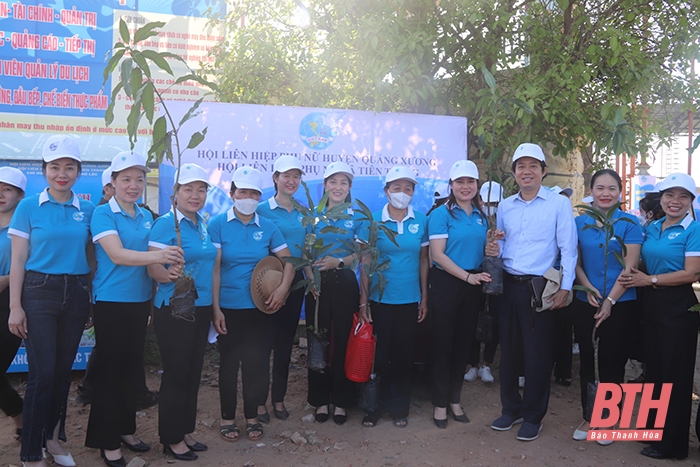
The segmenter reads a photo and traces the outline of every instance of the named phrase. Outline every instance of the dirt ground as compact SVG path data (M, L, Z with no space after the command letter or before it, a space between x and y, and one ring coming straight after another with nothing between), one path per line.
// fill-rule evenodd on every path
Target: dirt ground
M568 388L553 384L548 416L543 420L544 428L536 441L526 443L515 440L516 430L497 432L490 429L490 424L500 413L498 373L494 364L496 383L488 384L479 381L464 384L462 404L472 423L464 425L450 420L447 430L440 430L433 424L428 385L423 377L416 373L408 428L395 428L389 419L383 418L375 428L361 427L362 412L356 408L349 409L349 421L344 426L336 426L331 420L323 424L302 421L302 417L314 412L306 403L306 370L304 366L305 350L295 346L286 405L292 416L286 421L273 420L265 428L265 437L256 443L247 440L244 435L236 444L221 440L218 430L219 407L216 364L218 357L213 347L207 354L199 398L199 411L196 437L210 447L191 465L212 466L464 466L517 466L521 467L618 465L633 466L678 465L700 465L700 453L695 435L691 431L690 456L684 461L654 461L638 454L644 446L637 442L616 442L609 446L601 446L593 442L571 440L571 434L580 421L579 387L577 380ZM68 447L79 466L102 466L98 451L83 446L89 408L75 403L76 387L82 376L82 372L75 372L69 403L69 412L67 421ZM151 451L140 457L151 467L185 463L163 456L161 447L157 443L157 406L138 413L138 436L153 447ZM12 423L8 420L0 426L0 466L19 466L19 443L12 439ZM148 367L148 384L151 389L158 389L160 381L157 367ZM308 443L297 445L289 438L297 432ZM24 376L18 375L11 379L23 392ZM628 365L629 375L636 376L640 371L633 365ZM135 458L136 454L123 449L127 462ZM578 370L578 357L574 355L574 376ZM696 394L700 387L696 369ZM244 426L244 420L238 419L238 426Z

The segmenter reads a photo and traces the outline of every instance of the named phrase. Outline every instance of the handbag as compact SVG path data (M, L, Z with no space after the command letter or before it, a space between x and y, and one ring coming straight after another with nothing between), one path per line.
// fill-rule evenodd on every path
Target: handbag
M536 310L541 311L543 304L543 296L545 288L547 284L547 280L542 276L536 276L527 281L531 292L531 307Z
M373 327L371 323L365 322L360 322L359 312L353 313L353 324L348 341L345 360L345 370L346 376L349 380L360 383L367 382L370 378L373 366L376 344L376 337L373 333Z

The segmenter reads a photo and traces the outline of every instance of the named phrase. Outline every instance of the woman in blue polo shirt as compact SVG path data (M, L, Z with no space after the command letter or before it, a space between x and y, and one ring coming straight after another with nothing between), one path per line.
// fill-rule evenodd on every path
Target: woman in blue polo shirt
M303 173L300 161L293 156L282 155L274 163L273 181L275 188L275 196L259 204L257 212L260 216L272 220L282 233L292 256L301 258L300 246L304 243L305 230L301 222L301 214L292 203L292 196L298 191ZM273 354L271 395L275 417L286 421L289 415L284 403L287 385L292 346L299 322L305 289L301 288L291 292L284 306L271 317L272 330L271 334ZM270 422L265 406L257 410L264 415L258 418L263 421ZM296 283L304 279L303 272L298 270L292 283Z
M332 360L323 373L309 369L308 380L308 403L316 408L316 422L323 423L329 419L329 403L335 404L333 419L336 424L341 425L347 421L346 407L352 404L354 396L352 382L346 378L344 367L346 349L352 322L352 314L358 310L359 298L359 288L354 271L350 269L355 257L354 252L344 242L354 242L359 232L360 223L352 209L348 208L346 212L352 219L332 221L333 226L340 228L343 232L333 233L319 233L326 224L320 223L317 227L317 237L322 239L325 245L334 245L327 255L318 260L315 265L321 272L321 291L318 314L319 330L329 333L331 345L329 350ZM332 162L324 172L324 191L329 194L327 205L328 209L351 200L350 191L354 177L351 167L343 162ZM308 294L306 310L308 323L314 323L316 297Z
M381 376L380 389L381 410L367 414L363 420L363 426L375 426L383 410L388 410L395 426L402 428L407 425L410 405L410 383L417 324L425 319L427 312L428 285L427 280L429 266L427 220L426 215L414 211L410 204L417 181L412 169L405 167L392 167L385 178L385 193L389 201L382 210L373 214L373 218L395 232L398 246L391 241L383 231L379 230L377 244L380 253L379 264L389 260L389 268L382 272L387 282L382 296L376 291L368 297L368 281L363 268L360 301L360 312L363 320L372 322L377 339L375 358L375 371ZM359 236L366 241L369 235L368 228L363 228Z
M597 327L596 335L599 339L599 376L601 382L623 384L631 336L631 325L637 313L635 288L627 289L616 279L637 266L641 245L643 240L641 227L635 217L616 209L611 219L619 219L614 225L614 233L627 246L625 255L617 238L610 243L607 261L607 273L604 279L605 261L604 249L605 235L598 230L585 227L596 223L595 219L585 214L575 218L578 235L578 263L576 269L576 282L594 293L578 291L573 306L574 331L580 348L580 379L581 403L584 420L574 432L573 439L585 441L589 427L586 411L588 406L587 391L588 382L595 382L594 361L594 351L592 343L593 328ZM606 214L618 202L622 187L621 177L613 170L606 169L596 172L591 179L590 186L593 199L592 207ZM624 256L625 268L616 260L616 255Z
M13 420L15 427L15 439L20 439L22 432L22 399L8 381L5 373L11 364L21 343L21 338L11 332L3 323L7 322L10 313L9 300L9 278L11 259L11 239L7 234L12 217L18 204L24 196L26 185L26 176L18 169L11 167L1 167L0 172L0 367L4 370L3 375L0 379L0 409Z
M666 177L660 186L661 206L666 216L648 225L641 251L647 274L635 269L617 279L626 287L644 287L642 308L646 375L645 383L655 383L655 399L660 393L662 383L673 383L661 441L655 441L641 451L643 455L656 459L672 458L681 459L688 457L689 429L692 406L693 381L698 329L698 314L687 310L698 302L691 284L698 280L700 269L700 224L694 221L690 212L697 188L692 177L682 173L674 173ZM653 426L655 417L651 417L647 426Z
M10 315L8 323L11 333L25 339L29 368L23 413L23 431L20 458L28 465L44 465L42 446L48 451L59 465L70 466L75 465L73 458L58 441L66 440L64 427L72 364L89 314L89 272L88 251L92 251L89 225L95 205L78 197L71 189L82 171L78 141L70 135L53 135L46 140L42 153L42 171L50 186L38 195L26 198L20 202L10 223L9 234L12 238L12 259L10 275Z
M126 465L120 449L121 444L136 452L146 452L150 447L135 437L137 388L141 376L144 344L152 294L152 282L145 267L150 264L180 264L184 262L182 250L176 246L169 246L161 250L148 251L149 236L153 221L151 213L136 204L144 192L147 168L145 158L132 152L121 152L115 156L108 170L110 182L116 192L108 202L96 208L91 219L91 231L96 248L97 265L92 290L95 335L104 365L97 374L87 430L86 446L101 449L101 455L108 466Z
M218 344L220 354L219 385L221 408L220 436L227 441L238 441L240 432L235 422L236 413L239 364L242 372L243 398L247 437L253 441L261 439L264 435L262 426L258 421L258 407L266 401L269 384L269 336L271 321L271 313L277 312L284 303L294 276L294 266L290 263L285 264L282 282L272 293L264 310L257 309L251 293L251 279L254 270L259 261L273 253L280 259L291 256L283 235L273 222L256 214L259 199L262 192L262 174L254 168L243 166L234 171L230 194L235 204L231 209L214 217L210 224L211 239L218 250L213 275L213 321L215 329L219 333Z
M429 308L433 325L432 333L431 356L433 377L432 388L432 400L434 407L434 423L440 428L447 428L447 407L449 403L454 420L463 423L468 423L469 419L460 405L460 398L464 373L475 334L479 307L482 302L481 283L491 281L489 274L480 272L486 241L488 224L487 217L483 214L479 198L478 169L472 161L463 160L455 162L450 171L451 192L447 203L431 213L428 228L433 265L429 272Z
M147 268L149 276L159 283L154 302L154 327L160 351L163 368L159 399L159 434L164 452L180 460L194 460L199 456L193 451L204 451L208 447L194 439L193 434L196 424L197 398L211 315L212 295L212 273L216 252L203 218L198 213L206 203L208 184L206 171L194 163L183 164L175 176L176 183L174 189L177 208L156 219L151 229L149 240L149 251L159 251L178 244L175 231L175 215L179 222L185 264L171 264L167 267L160 264L150 264ZM196 287L195 315L193 321L176 318L171 315L170 300L175 290L175 283L182 272L193 279Z

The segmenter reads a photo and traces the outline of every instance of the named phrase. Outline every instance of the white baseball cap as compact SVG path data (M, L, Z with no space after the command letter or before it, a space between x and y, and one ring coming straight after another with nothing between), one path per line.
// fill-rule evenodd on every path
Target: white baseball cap
M137 168L149 174L150 170L147 166L146 158L137 153L129 151L124 151L117 154L112 160L111 167L112 172L119 172L131 168Z
M695 198L696 194L696 185L694 179L690 175L683 173L672 173L665 178L661 183L659 189L661 193L669 189L674 188L682 188L686 190Z
M548 189L556 194L560 194L565 196L570 197L573 195L573 189L570 187L562 188L557 185Z
M111 183L112 168L110 164L102 173L101 176L102 185L103 187Z
M390 169L385 178L385 184L388 184L394 181L402 179L406 179L416 184L417 180L414 172L411 168L403 166L395 166Z
M300 171L302 175L305 173L302 169L301 163L296 157L289 155L283 155L276 159L273 167L275 172L283 173L291 170L296 169Z
M435 189L434 196L435 200L439 200L444 199L449 197L450 193L450 187L448 183L446 182L442 182L437 185Z
M187 163L182 165L180 169L176 171L174 179L175 183L179 183L181 185L185 185L193 182L200 181L210 186L205 169L198 165L193 163Z
M9 167L0 167L0 182L2 182L13 186L25 191L26 187L27 179L22 171L13 167Z
M346 163L341 161L336 161L338 162L334 162L327 166L323 176L324 180L338 173L342 173L348 176L352 182L354 175L350 166Z
M464 177L468 177L473 178L479 180L479 174L478 169L475 163L469 160L459 160L453 164L451 168L449 174L449 178L451 182L459 178Z
M42 157L45 162L50 162L62 158L70 158L80 162L81 160L79 146L76 138L70 135L61 134L59 135L53 135L48 138L44 144L42 152Z
M236 188L247 189L252 189L262 193L263 177L262 173L258 170L249 166L241 166L235 170L232 180L236 187Z
M503 201L503 188L499 183L495 182L488 182L483 184L480 190L480 195L483 202L488 203L497 203ZM489 192L489 186L490 188L490 195Z
M581 199L582 203L586 204L590 204L594 202L593 196L588 196Z
M654 193L659 193L660 191L660 187L662 186L662 182L658 182L660 183L656 183L653 189L649 190L645 193L649 193L653 194Z
M513 156L513 162L514 162L523 157L530 157L540 161L545 162L545 156L540 146L536 144L530 143L521 143L516 149Z

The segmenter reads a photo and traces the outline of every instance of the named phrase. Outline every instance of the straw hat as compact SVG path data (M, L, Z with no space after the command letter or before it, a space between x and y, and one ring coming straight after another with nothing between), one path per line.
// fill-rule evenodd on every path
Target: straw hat
M252 298L257 308L261 311L267 314L273 314L274 312L267 309L265 302L270 296L273 291L282 283L284 265L276 256L268 256L259 261L253 272L250 285Z

